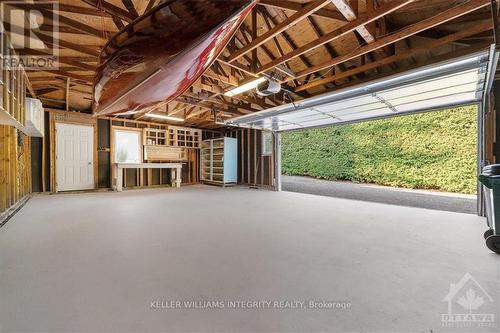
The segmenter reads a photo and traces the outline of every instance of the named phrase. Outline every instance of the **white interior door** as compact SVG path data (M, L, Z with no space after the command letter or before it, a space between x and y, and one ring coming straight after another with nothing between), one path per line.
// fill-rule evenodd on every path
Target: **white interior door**
M84 190L94 188L93 161L93 127L91 126L56 123L56 191Z

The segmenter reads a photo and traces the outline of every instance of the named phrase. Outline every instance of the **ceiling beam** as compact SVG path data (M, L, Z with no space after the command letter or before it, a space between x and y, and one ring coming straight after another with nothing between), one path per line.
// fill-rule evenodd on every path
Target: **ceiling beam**
M50 22L54 27L58 28L62 24L77 30L81 32L101 38L104 38L104 31L96 29L92 27L70 18L65 16L60 15L58 12L54 12L50 10L36 7L36 10L40 12L43 16L46 23ZM25 4L18 3L12 4L12 6L18 8L23 9ZM56 18L59 24L60 25L55 26L53 18Z
M227 106L223 108L220 107L215 105L214 103L205 101L199 101L193 100L193 98L182 96L179 97L174 100L176 101L185 104L202 107L210 110L214 110L222 112L225 112L230 114L241 115L248 113L250 112L248 111L244 112L240 111L236 105Z
M314 17L310 16L311 17L307 17L307 20L310 25L316 36L316 38L320 38L321 37L325 34L319 25ZM326 50L329 54L331 58L333 58L339 55L328 42L324 44ZM285 54L281 54L282 57Z
M88 62L97 64L97 59L96 57L84 56L60 56L57 58L61 59L65 59L74 60L82 62Z
M67 77L87 83L93 84L93 81L94 77L92 76L88 76L75 74L70 72L67 72L59 70L46 70L40 69L40 71L60 76Z
M55 62L63 63L72 66L80 68L85 71L90 71L94 72L96 69L96 67L79 61L66 58L62 58L62 59L57 57L52 54L44 52L39 50L27 48L25 48L17 51L22 55L26 55L46 57L53 57Z
M232 103L228 102L225 100L216 98L212 96L208 96L207 98L203 98L200 96L194 93L189 92L185 92L183 95L198 101L201 102L206 101L204 102L209 102L215 104L222 105L222 106L231 108L232 107L243 110L247 112L254 112L259 110L257 110L252 108L250 104L248 103ZM218 95L220 94L215 94Z
M118 30L122 30L125 26L121 19L119 17L113 16L112 19L115 25L118 29Z
M49 87L47 88L43 88L35 90L37 96L39 96L51 93L62 89L55 87Z
M63 24L85 33L91 35L104 39L104 32L95 28L75 20L51 11L45 9L39 8L38 11L43 15L46 20L53 22L52 17L57 17L59 24ZM17 7L17 3L15 6Z
M419 68L437 63L454 59L473 54L479 52L488 50L492 43L485 42L471 46L459 48L460 49L436 56L437 57L432 57L423 61L402 67L397 70L393 71L389 73L385 73L368 78L364 80L358 80L352 81L345 85L339 86L334 89L325 91L330 92L337 90L342 89L367 82L379 79L406 72L410 70Z
M470 0L469 2L461 4L429 18L418 22L392 34L381 38L374 42L363 47L361 47L348 54L340 56L323 63L311 67L297 73L297 77L305 76L313 73L347 61L358 57L401 40L425 30L464 15L480 8L488 6L490 4L490 0Z
M258 75L278 65L289 61L294 58L332 41L336 40L354 31L358 27L363 26L399 9L416 0L398 0L384 4L369 14L363 14L353 21L302 46L296 48L291 52L263 66L257 70Z
M102 17L110 18L109 14L103 11L93 8L57 3L57 10L60 12L65 12L83 15ZM35 3L37 4L29 3L16 3L15 6L26 10L33 10L44 9L49 10L54 9L54 5L46 2L47 3Z
M338 9L341 14L350 22L355 21L357 18L356 14L351 6L344 0L331 0ZM360 25L355 29L360 35L367 43L371 43L375 40L374 36L370 33L364 25Z
M295 78L295 72L286 64L283 66L279 65L275 67L275 69L288 76ZM272 29L271 21L267 14L268 14L267 9L263 8L262 7L259 11L259 12L265 23L268 30ZM273 43L274 43L275 47L279 54L279 56L283 56L285 54L277 37L278 36L274 36L272 39ZM307 19L310 23L313 18L309 15ZM277 58L275 57L270 57L271 61L275 60ZM318 32L318 30L314 31Z
M387 57L347 71L321 79L307 83L295 89L298 92L313 88L331 82L361 73L369 71L381 66L396 62L410 59L415 56L428 53L435 49L466 37L478 34L492 29L492 22L486 22L474 26L474 27L454 33L436 40L431 41L419 47L407 50L402 53Z
M334 4L342 14L346 17L347 21L351 22L357 20L357 13L359 4L357 0L351 3L356 6L356 10L345 0L331 0ZM370 32L365 25L361 25L356 28L356 32L358 33L362 40L360 42L361 46L365 42L369 44L375 41L375 33ZM388 56L389 54L385 48L375 50L375 52L382 57ZM385 17L381 17L380 22L384 24L385 28ZM386 31L382 31L382 35L384 35ZM371 12L373 12L374 8L372 8ZM368 12L370 9L368 7Z
M31 38L31 33L34 33L39 39L47 44L54 46L54 45L58 45L63 47L69 49L89 55L93 56L97 58L99 56L99 52L95 49L90 48L85 46L67 41L62 39L58 39L53 36L48 35L35 30L24 29L24 36ZM21 34L23 28L18 26L10 25L10 34Z
M90 91L86 91L75 88L77 87L77 84L75 84L72 82L70 83L71 91L72 93L76 93L84 95L92 95L92 92ZM59 90L64 90L66 87L66 82L67 78L63 80L65 81L56 80L58 81L54 84L49 84L48 87L55 88Z
M122 0L122 2L127 9L130 14L130 15L134 17L134 19L138 17L139 15L136 9L132 0Z
M220 75L216 73L211 69L207 69L203 74L203 76L209 77L213 79L217 80L222 83L233 86L238 86L239 84L239 80L235 77L231 75L229 76Z
M155 6L156 0L149 0L144 12L145 13L152 9Z
M325 34L317 22L316 18L315 18L311 16L307 18L310 25L315 33L317 38L320 38ZM329 43L325 43L324 45L331 58L333 58L339 56L338 52ZM337 70L345 71L347 67L343 65L345 64L340 64L337 69L336 67L333 72ZM283 65L280 64L275 67L276 68ZM284 57L284 54L280 55Z
M102 10L112 16L118 17L119 18L125 21L130 22L136 18L128 11L103 0L80 0L82 1L89 5Z
M258 47L295 24L309 15L315 11L329 4L331 0L315 0L304 7L271 29L267 31L258 37L254 39L248 44L244 47L235 52L228 57L227 61L231 62L241 57L248 52L249 52Z
M57 99L51 98L41 96L37 97L43 102L44 106L47 104L46 103L47 101L49 105L54 105L49 103L54 103L64 105L65 101ZM44 107L44 111L45 110L47 109Z
M87 35L87 33L80 31L68 26L60 25L56 27L50 24L44 24L39 27L40 31L52 33L55 31L66 34L66 33L70 34ZM107 30L103 30L103 33L107 35L111 35L115 33L116 31Z
M281 34L284 40L292 50L294 50L298 48L298 46L288 33L287 31L283 31ZM263 8L262 11L263 15L266 17L276 26L278 23L274 17L270 15L270 14L267 9L268 8ZM306 67L308 67L312 66L312 64L308 58L304 55L303 54L299 56L299 58ZM296 83L296 80L292 81ZM294 74L296 78L295 71L294 73ZM319 76L319 73L318 75L315 76Z
M287 10L298 11L302 10L304 6L300 3L284 0L260 0L259 5L265 7L269 7ZM311 14L311 15L328 19L336 20L341 21L345 21L345 17L342 14L335 10L325 9L327 8L322 8L317 11Z
M60 39L58 40L49 36L39 33L37 35L40 39L48 44L53 45L59 45L67 49L75 51L92 56L96 58L99 57L99 53L97 50L81 45L66 41L67 40ZM55 44L50 44L53 42Z

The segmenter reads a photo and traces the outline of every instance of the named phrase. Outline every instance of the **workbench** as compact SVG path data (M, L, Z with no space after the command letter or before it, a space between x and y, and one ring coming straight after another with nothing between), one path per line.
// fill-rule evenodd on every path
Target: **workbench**
M172 187L180 187L181 181L181 173L182 163L115 163L115 167L116 183L115 190L119 192L123 190L123 169L129 168L136 169L171 169L171 181Z

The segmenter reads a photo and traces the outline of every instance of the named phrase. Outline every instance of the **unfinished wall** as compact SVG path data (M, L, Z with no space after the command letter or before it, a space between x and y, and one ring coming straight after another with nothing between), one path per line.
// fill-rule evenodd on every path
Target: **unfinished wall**
M103 117L95 118L87 114L63 111L49 110L46 114L46 134L41 153L39 148L36 149L34 163L36 170L41 170L40 180L36 180L36 189L42 187L42 191L55 192L55 141L54 128L56 122L85 123L95 125L95 148L94 173L96 189L107 189L113 186L114 171L112 167L112 159L113 151L111 141L111 132L113 128L122 127L134 129L152 128L161 129L167 125L155 123ZM238 183L273 188L275 184L275 161L274 148L271 155L262 155L262 131L253 129L235 129L224 132L214 131L203 131L204 139L225 136L238 138ZM170 171L165 169L125 169L123 183L127 188L142 187L171 186ZM187 149L188 153L188 162L183 164L182 173L182 184L194 184L199 182L199 149Z
M114 177L114 169L109 166L113 163L113 148L111 144L111 129L121 127L135 129L151 128L158 129L166 129L167 125L140 121L113 119L100 119L99 142L105 144L109 144L109 146L103 147L99 147L100 154L99 167L102 169L108 168L109 172L109 180L104 177L99 181L104 185L111 182ZM136 187L148 187L165 186L171 184L170 173L170 169L125 169L124 172L123 186L131 188ZM186 148L188 160L182 163L181 175L182 179L182 184L193 184L199 182L199 177L198 166L199 156L198 149L194 149ZM109 123L107 125L103 124L105 120Z
M31 191L31 155L30 138L12 126L0 125L0 222L20 203L24 200Z
M21 132L26 130L25 104L27 79L25 71L16 63L9 63L8 59L15 54L6 36L2 33L0 53L2 57L0 64L0 182L0 225L10 213L16 209L24 200L31 191L31 151L30 138Z
M46 192L56 192L55 171L55 123L84 124L94 126L94 176L96 189L107 189L113 186L114 171L112 167L112 153L111 134L112 128L121 127L137 129L150 128L165 128L166 126L161 124L121 119L115 119L104 117L96 118L84 113L64 111L60 110L46 109L45 115L46 123L46 131L42 146L36 148L33 154L34 176L35 181L34 191ZM170 186L170 170L164 169L125 169L123 186L131 188L136 187ZM182 183L187 185L199 182L198 169L199 154L197 149L188 149L188 163L183 163L182 174Z
M274 187L275 169L274 163L275 159L274 150L274 136L273 139L273 153L270 155L262 155L262 131L255 129L236 129L224 132L218 132L208 131L203 134L206 139L215 138L222 136L237 138L238 142L238 183L266 187Z

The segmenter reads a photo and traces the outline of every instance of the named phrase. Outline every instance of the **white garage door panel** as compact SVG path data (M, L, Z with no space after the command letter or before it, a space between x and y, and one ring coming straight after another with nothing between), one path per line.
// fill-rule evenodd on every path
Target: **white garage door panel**
M495 73L491 68L496 68L496 57L493 45L489 52L482 52L438 63L342 89L336 90L291 103L227 120L226 124L236 126L270 130L278 132L340 124L438 109L480 102L485 94L485 89L490 82L488 72Z
M93 155L92 151L93 143L93 127L91 126L56 123L56 191L62 191L94 189L93 160Z

